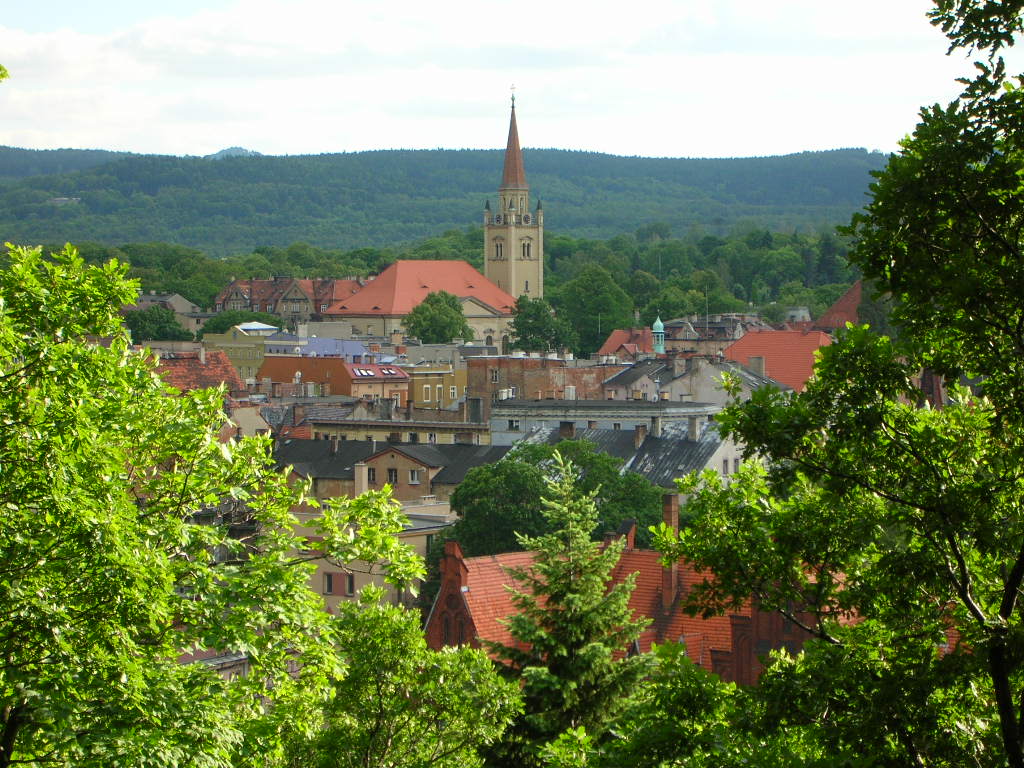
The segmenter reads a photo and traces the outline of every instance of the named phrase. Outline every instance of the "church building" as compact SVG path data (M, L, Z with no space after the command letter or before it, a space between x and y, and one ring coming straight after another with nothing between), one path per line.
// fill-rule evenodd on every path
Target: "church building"
M539 200L533 212L517 126L514 96L496 211L487 200L484 212L484 275L462 260L399 260L370 280L334 279L306 280L287 278L233 280L216 298L217 311L240 309L269 312L291 323L311 320L348 320L359 335L387 336L404 331L403 318L431 292L444 290L457 296L477 340L507 348L516 297L543 298L543 212Z
M513 99L497 211L492 211L489 200L484 206L485 247L483 275L463 260L399 260L351 294L332 302L321 314L326 319L349 320L359 334L386 335L403 331L403 317L432 291L444 290L457 296L477 340L507 348L516 297L523 295L533 298L543 297L543 214L539 201L534 212L530 212L530 198L518 133Z
M497 211L492 211L488 200L484 214L485 246L485 276L503 290L516 297L524 295L533 298L543 298L543 211L539 199L534 213L530 213L530 197L517 128L514 97L513 97L509 130Z

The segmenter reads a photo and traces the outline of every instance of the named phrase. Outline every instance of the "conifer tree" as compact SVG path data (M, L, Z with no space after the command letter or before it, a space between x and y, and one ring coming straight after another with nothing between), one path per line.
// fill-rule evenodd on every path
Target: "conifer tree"
M541 765L538 755L543 746L567 730L582 728L594 739L600 738L611 718L621 709L634 685L647 669L647 657L628 654L646 624L633 618L628 603L636 581L633 575L611 588L608 584L625 544L620 540L605 545L590 539L598 519L593 493L581 495L576 486L577 473L573 465L555 453L555 473L548 480L544 511L555 531L538 537L518 537L524 549L536 552L532 565L508 571L518 584L512 595L517 614L506 621L515 644L488 643L489 649L508 664L509 673L521 676L525 709L496 748L488 764L507 766Z

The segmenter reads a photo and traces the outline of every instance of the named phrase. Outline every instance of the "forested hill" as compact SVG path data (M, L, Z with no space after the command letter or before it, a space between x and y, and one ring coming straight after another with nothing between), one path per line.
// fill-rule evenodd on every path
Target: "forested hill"
M0 238L21 243L83 241L110 243L161 241L190 245L215 256L250 252L257 246L300 242L342 249L409 241L480 223L484 200L495 197L502 166L501 150L403 150L305 156L233 156L211 159L66 150L39 152L0 147ZM666 223L679 236L696 227L709 234L724 234L740 224L778 231L811 230L844 222L865 203L870 171L882 167L887 156L856 149L804 153L777 157L730 159L684 159L621 157L593 153L532 149L524 152L532 194L543 200L548 231L579 237L606 238L656 222Z

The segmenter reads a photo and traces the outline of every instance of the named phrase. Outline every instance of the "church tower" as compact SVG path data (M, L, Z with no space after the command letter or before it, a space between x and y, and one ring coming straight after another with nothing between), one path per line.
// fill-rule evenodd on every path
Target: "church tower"
M534 212L530 212L530 201L516 121L515 100L513 95L509 131L497 209L492 211L488 200L484 213L485 252L484 257L484 275L500 288L516 298L523 295L533 298L543 298L543 212L539 200Z

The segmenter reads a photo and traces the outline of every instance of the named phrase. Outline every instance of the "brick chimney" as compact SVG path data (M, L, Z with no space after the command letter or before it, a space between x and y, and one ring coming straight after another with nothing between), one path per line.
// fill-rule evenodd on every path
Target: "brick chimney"
M639 450L643 444L647 434L647 428L646 424L636 424L634 431L634 437L633 444L634 450Z
M575 422L571 421L564 421L560 423L559 430L559 437L563 439L576 439L576 429Z
M665 612L669 612L673 608L679 597L678 563L674 562L671 566L662 566L662 607ZM666 525L672 530L678 532L679 526L679 495L673 493L663 495L663 519Z
M750 356L748 360L748 368L756 374L761 376L765 376L765 360L764 356Z

